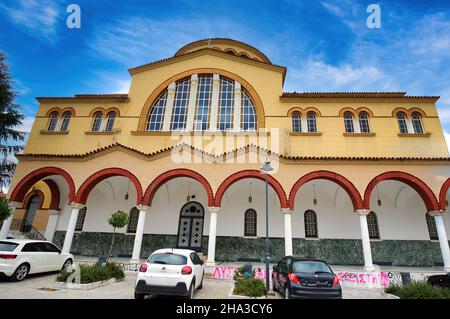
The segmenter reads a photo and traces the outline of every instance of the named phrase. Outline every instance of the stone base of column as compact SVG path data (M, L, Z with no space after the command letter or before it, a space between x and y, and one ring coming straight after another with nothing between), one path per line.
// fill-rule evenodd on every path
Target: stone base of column
M369 272L373 272L375 269L376 268L372 265L373 266L364 266L364 271Z
M130 262L132 264L137 264L141 263L141 260L137 259L131 259Z
M215 266L216 265L215 261L206 261L205 265L208 266Z
M444 266L443 268L445 272L449 272L450 274L450 266L448 267Z

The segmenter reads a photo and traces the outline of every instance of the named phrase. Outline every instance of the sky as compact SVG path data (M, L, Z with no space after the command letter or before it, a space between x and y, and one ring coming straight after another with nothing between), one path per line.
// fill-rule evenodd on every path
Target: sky
M437 106L448 144L450 140L450 0L415 1L411 0L368 1L354 0L283 0L279 1L257 0L219 0L112 1L106 0L89 1L37 0L0 0L0 50L6 54L15 89L19 95L17 102L22 105L25 117L21 130L30 131L38 105L35 96L71 96L77 93L127 93L130 81L129 68L171 56L182 46L196 40L215 37L225 37L245 42L259 49L269 57L274 64L282 65L288 68L284 92L387 91L405 91L410 95L440 95ZM69 15L66 11L68 4L78 4L81 9L81 29L69 29L65 21ZM368 28L366 22L369 15L366 8L371 4L378 4L381 10L381 28Z

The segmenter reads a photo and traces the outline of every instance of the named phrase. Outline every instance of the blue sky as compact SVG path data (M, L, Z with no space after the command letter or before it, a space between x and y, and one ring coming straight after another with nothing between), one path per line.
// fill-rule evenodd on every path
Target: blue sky
M439 0L419 1L369 1L347 0L300 1L296 0L271 1L259 0L196 1L192 0L138 1L120 1L0 0L0 50L6 53L14 81L14 87L20 95L18 102L23 105L26 118L23 129L29 129L37 109L36 96L63 96L78 93L104 93L127 92L130 77L126 69L151 61L171 56L182 46L195 40L212 37L228 37L248 43L260 49L276 64L287 66L288 70L284 91L406 91L412 95L441 95L438 108L445 131L450 133L450 1ZM71 2L81 6L81 29L67 29L66 24L66 8ZM367 5L377 3L381 8L382 29L370 29L366 27Z

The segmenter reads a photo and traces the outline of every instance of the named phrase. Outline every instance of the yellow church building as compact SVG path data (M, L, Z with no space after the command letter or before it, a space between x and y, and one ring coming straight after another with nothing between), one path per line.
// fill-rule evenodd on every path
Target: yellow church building
M120 230L113 255L137 261L159 248L170 247L190 248L204 254L209 265L225 261L261 261L264 257L266 198L266 179L269 186L268 197L270 252L272 262L291 254L323 258L331 264L360 265L371 271L375 265L436 266L450 270L450 251L446 232L450 231L450 219L447 212L450 182L450 159L436 107L437 96L411 96L403 92L318 92L300 93L283 91L287 68L273 64L265 54L250 45L230 39L214 38L189 43L168 58L129 69L131 82L128 94L79 94L69 97L37 97L40 104L24 153L16 155L19 161L8 195L13 215L2 223L0 238L23 236L49 239L75 254L93 256L106 253L113 230L106 219L118 209L129 213L129 224ZM269 173L260 170L266 160L274 170Z

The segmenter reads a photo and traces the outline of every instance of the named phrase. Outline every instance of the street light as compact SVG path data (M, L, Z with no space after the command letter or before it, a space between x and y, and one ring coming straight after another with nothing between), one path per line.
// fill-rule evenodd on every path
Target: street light
M270 283L269 272L270 274L269 265L270 261L269 260L269 245L268 230L269 226L268 213L268 176L269 172L273 171L273 169L270 165L270 162L267 158L262 168L260 169L261 173L265 174L265 178L266 188L265 186L266 194L265 200L266 202L266 228L265 249L265 253L266 275L266 288L268 292L269 290Z

